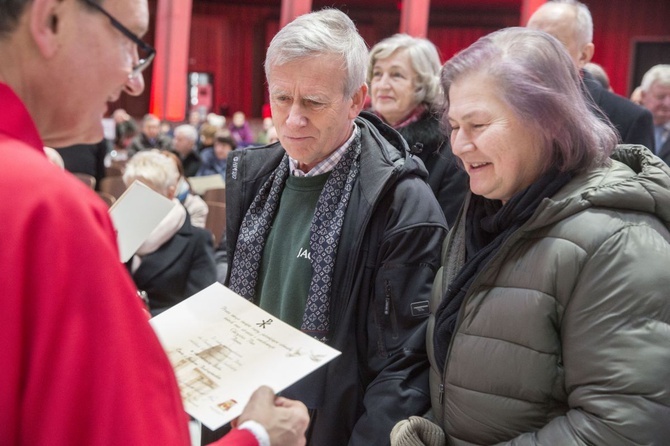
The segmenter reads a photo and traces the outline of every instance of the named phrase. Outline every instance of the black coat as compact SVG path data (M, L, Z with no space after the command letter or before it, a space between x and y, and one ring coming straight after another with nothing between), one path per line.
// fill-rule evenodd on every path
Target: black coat
M668 138L658 152L658 156L667 164L670 165L670 138Z
M146 150L155 149L166 150L170 150L172 146L171 139L168 137L163 135L159 135L154 141L150 141L144 133L139 133L132 141L128 147L128 155L131 156L141 151Z
M621 142L628 144L641 144L648 148L653 152L655 144L654 134L653 117L650 111L640 106L625 98L611 92L603 88L600 83L594 79L590 73L582 69L584 84L594 103L609 119L616 128L619 134ZM603 115L594 109L599 116Z
M192 226L187 215L186 221L175 235L154 252L143 257L140 266L132 275L138 289L147 292L151 312L154 316L207 287L217 280L214 256L212 235L206 230Z
M177 151L172 150L180 159L182 163L185 178L196 176L196 175L201 166L202 162L200 154L194 150L189 153L186 157L182 157Z
M421 150L417 155L423 162L428 172L427 182L438 200L447 220L448 226L452 227L461 208L466 193L469 189L469 178L465 170L460 167L457 159L452 152L449 141L441 130L438 115L427 111L419 120L397 130L406 141L411 151L415 151L414 147L418 143L422 144Z
M99 189L100 180L104 177L106 172L105 161L106 154L112 149L109 140L104 139L96 144L79 144L62 148L58 148L58 152L63 159L65 169L73 173L84 173L93 176L96 180L96 190Z
M423 414L427 409L427 360L425 348L426 306L446 229L443 214L425 181L426 171L422 163L408 153L407 145L397 132L385 125L375 116L363 113L355 121L361 133L360 173L354 183L344 220L335 263L331 302L331 334L328 344L341 351L341 355L291 388L284 395L303 400L313 411L308 437L309 446L387 446L390 430L396 422L409 416ZM258 190L282 159L284 151L278 142L269 146L230 152L227 164L227 230L229 259L233 259L241 222Z

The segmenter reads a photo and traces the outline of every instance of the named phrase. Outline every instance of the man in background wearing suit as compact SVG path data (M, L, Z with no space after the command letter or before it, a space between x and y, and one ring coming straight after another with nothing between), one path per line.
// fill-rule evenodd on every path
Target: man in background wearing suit
M641 95L642 105L648 109L653 115L654 130L656 153L666 164L670 164L670 64L659 64L647 71L643 77L641 85Z
M641 144L653 151L654 147L653 126L651 113L623 97L617 95L603 88L584 67L591 59L594 53L592 16L587 6L575 0L555 0L544 4L532 15L527 24L529 28L541 30L550 34L564 44L575 64L582 74L585 87L592 99L594 112L609 119L618 131L621 142L629 144Z

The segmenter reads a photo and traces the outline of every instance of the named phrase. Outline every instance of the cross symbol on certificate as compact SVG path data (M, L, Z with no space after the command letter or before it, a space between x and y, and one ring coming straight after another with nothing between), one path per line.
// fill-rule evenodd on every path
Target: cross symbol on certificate
M271 324L273 320L271 319L267 319L269 320L262 320L262 322L255 324L261 328L265 329L266 327L266 325L270 325Z

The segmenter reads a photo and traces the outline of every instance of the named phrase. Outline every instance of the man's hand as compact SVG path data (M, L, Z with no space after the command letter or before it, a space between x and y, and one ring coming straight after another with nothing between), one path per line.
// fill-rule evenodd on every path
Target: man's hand
M302 446L306 444L305 432L309 423L309 417L306 406L302 402L275 396L274 392L268 386L263 386L255 391L246 407L234 425L238 425L248 420L253 420L265 427L269 435L272 446Z

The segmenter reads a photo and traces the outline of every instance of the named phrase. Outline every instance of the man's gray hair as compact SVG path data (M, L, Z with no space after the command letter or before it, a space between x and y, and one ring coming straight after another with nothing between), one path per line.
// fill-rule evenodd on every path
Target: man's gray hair
M193 126L188 124L184 124L176 127L173 133L175 135L182 135L188 139L194 142L198 141L199 135L197 129Z
M142 124L153 123L160 123L160 118L153 114L149 113L144 115L142 120Z
M664 86L670 86L670 64L659 64L654 66L645 73L642 80L640 87L642 91L646 92L650 89L653 84L657 82Z
M265 62L265 72L268 79L273 67L280 66L293 61L325 54L336 55L342 59L343 68L347 74L344 84L344 93L346 97L351 97L365 82L367 62L367 46L357 30L352 20L344 13L336 9L325 9L310 13L300 16L280 30L272 40L268 49Z

